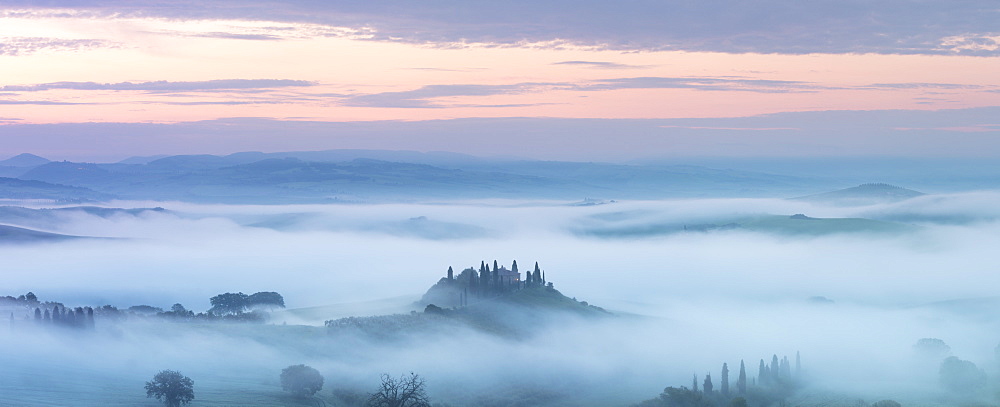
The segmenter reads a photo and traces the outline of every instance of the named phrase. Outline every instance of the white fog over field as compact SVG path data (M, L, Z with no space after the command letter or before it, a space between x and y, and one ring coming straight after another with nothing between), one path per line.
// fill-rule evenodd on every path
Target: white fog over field
M305 363L324 373L328 387L370 391L381 373L417 372L427 380L429 395L447 405L484 404L468 398L504 386L539 388L548 405L626 405L657 396L666 386L691 386L691 375L717 377L722 362L729 363L731 381L744 358L749 376L757 376L758 360L800 353L812 396L873 401L892 398L908 405L948 405L938 382L938 360L923 359L913 346L920 338L937 338L949 345L951 354L973 362L996 378L1000 368L994 349L1000 342L1000 320L997 316L1000 254L1000 195L996 191L924 196L892 204L846 207L776 199L732 199L606 202L583 206L553 201L477 201L371 205L226 206L167 202L112 202L108 207L166 209L101 217L79 211L61 212L57 223L27 225L46 232L103 238L0 246L7 272L2 278L3 296L32 292L42 300L61 301L68 306L149 305L166 309L177 302L198 313L210 308L209 298L220 293L274 291L284 295L287 310L274 312L270 324L323 326L323 321L345 317L423 311L413 303L452 266L457 271L495 260L508 267L516 259L523 271L537 261L551 283L565 295L607 309L618 317L595 320L568 317L540 328L529 339L498 337L465 327L380 341L362 336L307 333L299 336L246 326L191 325L130 321L128 329L107 325L87 333L40 332L30 336L2 330L0 344L5 349L0 391L17 405L122 405L156 405L139 390L151 374L164 368L178 369L197 381L199 399L225 403L233 393L278 394L277 371L290 364ZM796 215L818 218L866 218L900 228L800 233L771 229L698 227L769 215Z

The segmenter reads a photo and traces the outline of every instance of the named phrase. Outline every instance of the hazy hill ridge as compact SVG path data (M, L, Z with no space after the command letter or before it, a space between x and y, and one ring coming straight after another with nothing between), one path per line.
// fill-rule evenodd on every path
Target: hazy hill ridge
M15 178L0 177L0 199L15 200L33 200L37 199L76 203L101 201L113 199L113 195L99 192L86 188L34 180L27 180Z
M793 198L791 199L797 200L822 203L829 203L841 205L861 205L896 202L925 195L924 193L885 183L866 183L854 187L823 193Z
M633 165L598 163L487 159L457 154L354 150L277 153L238 153L225 156L201 155L183 155L151 159L135 158L112 164L52 162L29 168L18 175L18 179L79 186L125 199L152 199L223 203L308 203L404 201L418 199L540 198L578 200L585 197L647 199L671 197L744 196L771 196L815 187L815 181L796 177L732 170L722 170L686 165Z
M51 161L45 158L29 153L23 153L16 156L4 160L0 160L0 166L15 167L31 167L45 164Z
M80 238L79 236L74 236L45 232L24 228L0 224L0 244L23 243L52 242Z

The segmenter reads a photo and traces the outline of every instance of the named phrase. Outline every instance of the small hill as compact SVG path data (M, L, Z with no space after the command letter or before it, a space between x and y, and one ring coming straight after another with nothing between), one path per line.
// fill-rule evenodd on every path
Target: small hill
M917 227L905 224L862 218L815 218L806 216L802 214L798 214L790 216L772 215L744 219L737 222L739 228L754 231L793 235L811 235L815 236L842 233L870 233L885 234L902 233L914 231Z
M24 153L4 160L0 160L0 166L15 167L30 167L42 165L50 162L50 160L28 153Z
M867 183L858 186L840 190L794 198L791 199L796 200L820 203L832 204L840 206L858 206L885 203L897 202L916 197L926 195L924 193L900 187L883 183Z
M515 261L509 270L505 267L499 267L495 260L493 270L483 262L478 273L471 267L454 277L452 269L448 269L448 275L429 288L420 300L412 305L425 310L419 313L340 318L326 321L325 325L335 333L358 333L373 338L394 340L417 333L436 332L447 332L457 328L474 330L502 337L523 339L535 334L538 328L581 318L600 318L614 315L601 308L566 296L556 290L551 282L546 282L537 264L533 272L526 272L522 282Z

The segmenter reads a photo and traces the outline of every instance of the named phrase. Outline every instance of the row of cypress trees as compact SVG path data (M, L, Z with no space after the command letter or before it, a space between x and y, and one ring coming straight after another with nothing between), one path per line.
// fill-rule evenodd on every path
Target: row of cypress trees
M57 305L53 306L51 311L47 308L36 307L33 312L33 318L24 318L27 320L33 320L35 325L44 326L54 326L81 329L93 329L95 325L94 318L94 310L90 307L79 307L73 308ZM15 327L15 319L12 312L10 316L11 327Z
M770 366L762 359L760 360L757 377L751 380L753 385L769 388L790 388L801 375L801 360L799 352L796 352L795 371L794 376L787 355L779 360L776 354L772 356ZM744 396L747 392L747 377L745 363L741 360L739 373L736 383L736 394ZM723 362L721 374L721 383L719 392L726 397L731 396L728 364ZM706 394L712 394L715 390L710 373L702 380L701 391ZM692 383L692 391L699 392L699 381L696 374Z

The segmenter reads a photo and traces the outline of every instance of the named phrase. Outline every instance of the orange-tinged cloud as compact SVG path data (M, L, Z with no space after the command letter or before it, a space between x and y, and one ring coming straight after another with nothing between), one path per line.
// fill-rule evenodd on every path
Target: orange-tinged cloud
M92 48L45 48L43 39L30 53L0 55L0 87L65 82L108 83L162 81L178 82L235 79L272 79L306 81L317 84L304 89L264 88L243 92L225 91L155 93L140 91L64 90L0 92L0 116L38 123L85 121L173 122L231 117L307 118L311 120L410 120L504 116L628 118L732 117L792 111L851 109L933 109L1000 105L1000 57L808 54L804 55L738 54L687 52L642 52L630 53L564 45L526 44L516 47L481 44L415 44L369 40L367 29L258 21L127 19L88 16L59 18L44 16L0 18L0 38L22 38L99 41ZM353 98L377 94L381 103L397 96L428 94L428 87L459 85L469 87L497 86L508 91L454 92L381 105L352 103Z

